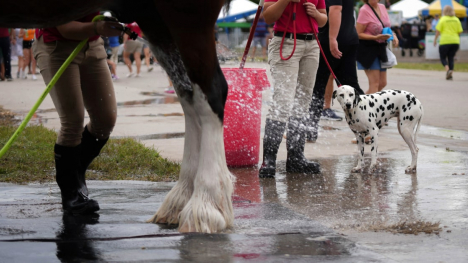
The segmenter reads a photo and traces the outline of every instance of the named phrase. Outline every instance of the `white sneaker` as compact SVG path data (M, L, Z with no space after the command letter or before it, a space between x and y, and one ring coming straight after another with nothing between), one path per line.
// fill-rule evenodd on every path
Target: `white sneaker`
M154 69L153 68L151 65L148 69L148 72L150 72Z
M37 76L36 78L35 74L32 74L32 80L37 80Z
M140 77L140 74L136 74L135 78L136 77Z
M134 76L136 74L132 73L128 73L130 74L127 74L128 79L129 78Z

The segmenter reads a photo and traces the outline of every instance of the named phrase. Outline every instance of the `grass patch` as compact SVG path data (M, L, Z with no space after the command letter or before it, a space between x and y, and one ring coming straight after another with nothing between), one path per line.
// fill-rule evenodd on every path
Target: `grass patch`
M412 63L398 62L398 65L394 68L409 69L425 70L440 71L445 71L445 69L442 65L441 63ZM468 63L455 63L454 70L456 72L468 72Z
M153 149L147 148L142 144L133 139L127 138L123 139L111 139L103 149L100 156L96 158L89 168L87 174L87 180L135 180L158 181L173 181L177 180L180 169L180 165L161 157L157 151ZM48 182L55 180L55 168L53 150L54 145L57 136L55 132L42 126L30 126L23 131L9 150L0 160L0 181L13 183ZM17 127L10 125L5 126L0 126L0 148L4 146Z

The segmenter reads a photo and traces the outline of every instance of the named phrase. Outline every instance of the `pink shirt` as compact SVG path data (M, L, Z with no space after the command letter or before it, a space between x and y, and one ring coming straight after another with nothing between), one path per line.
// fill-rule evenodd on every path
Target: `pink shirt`
M316 9L326 9L325 0L301 0L301 2L296 4L296 33L301 34L310 33L314 32L309 19L310 16L308 16L303 5L307 1L316 5ZM284 32L284 31L292 33L293 32L293 26L292 15L290 15L293 11L293 2L290 2L284 11L281 17L275 22L274 29L275 32ZM315 28L315 32L318 32L318 26L316 20L312 18L313 27ZM265 0L265 2L276 2L279 0ZM288 23L288 19L290 19L289 24L287 29L286 26Z
M366 25L366 30L365 28L364 33L372 35L376 35L381 34L383 29L382 24L376 16L370 6L366 4L364 4L359 11L359 14L357 19L357 23L364 25ZM380 17L385 26L390 28L391 24L385 5L381 4L378 4L380 11L381 17ZM376 41L381 43L386 42L383 40Z

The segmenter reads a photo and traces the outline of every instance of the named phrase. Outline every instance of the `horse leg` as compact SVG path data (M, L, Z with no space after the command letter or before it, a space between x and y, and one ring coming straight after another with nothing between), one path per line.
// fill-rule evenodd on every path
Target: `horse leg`
M175 25L170 29L175 42L179 50L191 83L191 90L186 93L191 94L190 104L200 118L201 130L198 168L194 181L194 188L192 196L180 214L179 227L179 232L200 232L211 233L223 230L233 224L233 211L231 199L234 178L227 168L224 149L223 130L224 107L227 96L227 84L217 60L214 37L214 25L217 14L202 14L195 12L191 14L185 14L185 16L172 16L178 18L182 17L189 20L182 23L168 19L168 24ZM212 21L200 21L200 17L206 17L212 15ZM196 32L190 27L195 23L199 23Z
M185 135L183 160L181 165L181 169L178 182L176 184L166 196L162 204L152 218L146 222L155 223L179 224L179 215L192 195L194 187L193 182L198 168L201 130L201 122L200 118L193 108L191 101L191 92L189 92L192 88L179 52L174 42L168 29L164 24L153 12L150 20L137 21L150 42L150 48L160 64L165 70L172 81L177 94L179 96L185 117L185 126L186 130Z
M206 96L198 85L193 83L194 90L193 95L194 108L200 117L201 121L201 133L200 158L198 168L194 182L194 192L190 200L180 214L179 229L180 232L200 232L211 233L223 230L228 227L232 226L233 220L233 211L231 197L233 190L233 178L226 166L223 137L223 127L218 115L214 112L210 106Z

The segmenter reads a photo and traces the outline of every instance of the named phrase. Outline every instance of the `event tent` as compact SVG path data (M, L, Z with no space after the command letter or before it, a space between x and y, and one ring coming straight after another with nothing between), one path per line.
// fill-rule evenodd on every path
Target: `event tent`
M218 17L218 20L222 20L226 18L226 17L230 17L238 15L241 19L243 14L253 12L254 15L257 10L258 6L258 5L248 0L232 0L230 3L229 10L227 14L225 12L225 8L222 8L222 9ZM231 22L233 21L228 21Z
M403 13L403 18L407 19L408 18L413 18L418 16L418 11L429 6L427 3L420 0L402 0L390 6L390 10L397 11L402 11Z
M420 10L420 14L424 16L432 15L430 16L437 15L435 14L441 15L443 9L446 5L450 5L454 8L455 14L457 17L462 18L467 17L467 8L457 2L453 0L437 0L432 3L426 8Z

